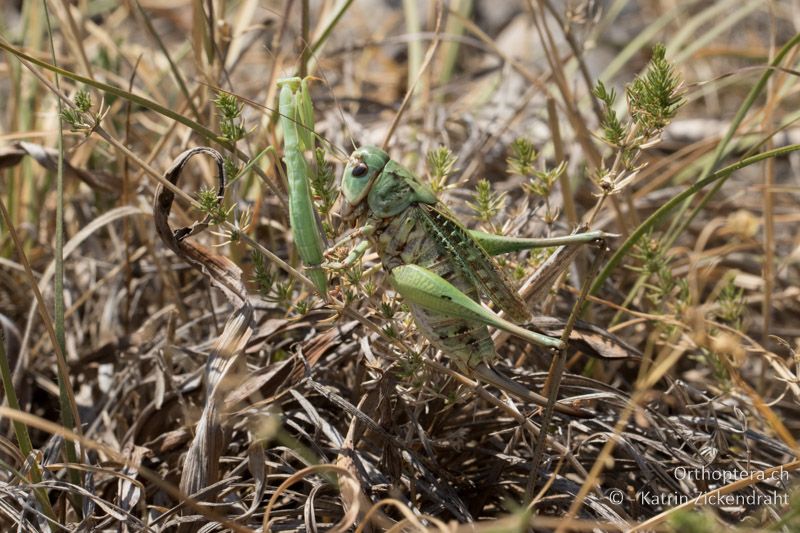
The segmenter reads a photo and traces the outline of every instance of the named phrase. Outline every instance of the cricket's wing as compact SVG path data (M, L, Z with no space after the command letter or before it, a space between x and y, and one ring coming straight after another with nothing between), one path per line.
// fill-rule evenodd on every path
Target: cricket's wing
M429 231L434 233L453 262L458 265L463 274L477 286L481 295L490 300L501 309L506 312L511 320L518 323L530 321L531 314L523 300L519 296L510 281L492 257L470 236L466 228L445 211L441 204L432 205L418 204Z

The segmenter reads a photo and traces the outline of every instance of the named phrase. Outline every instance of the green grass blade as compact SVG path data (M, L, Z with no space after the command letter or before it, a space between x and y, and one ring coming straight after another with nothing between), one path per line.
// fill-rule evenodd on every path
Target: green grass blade
M53 319L56 339L62 359L66 353L65 325L64 286L64 150L63 142L62 105L61 98L56 98L59 116L57 141L59 157L57 163L56 190L56 216L55 239L54 312ZM80 420L71 390L70 377L66 371L67 367L65 360L63 365L57 365L58 386L62 425L69 430L76 428L80 432ZM74 464L80 462L74 441L64 440L64 450L67 461ZM48 7L42 0L49 37L50 50L53 63L57 62ZM82 487L82 480L79 471L68 468L68 476L73 485ZM83 500L79 495L72 498L76 513L82 515ZM60 91L59 75L55 75L55 87Z
M697 182L665 203L636 228L626 240L616 251L597 277L591 287L590 294L595 294L614 269L643 235L655 227L674 209L682 202L690 198L709 184L726 179L734 172L751 165L773 157L778 157L795 151L800 150L800 144L794 144L765 152L743 159L716 172Z

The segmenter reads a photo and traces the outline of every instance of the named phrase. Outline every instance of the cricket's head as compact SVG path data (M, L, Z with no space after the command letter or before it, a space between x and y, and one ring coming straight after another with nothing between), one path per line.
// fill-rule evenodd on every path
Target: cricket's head
M383 170L390 158L386 152L375 146L364 146L354 151L351 155L345 168L341 185L343 200L341 212L344 218L348 218L366 199L377 177Z

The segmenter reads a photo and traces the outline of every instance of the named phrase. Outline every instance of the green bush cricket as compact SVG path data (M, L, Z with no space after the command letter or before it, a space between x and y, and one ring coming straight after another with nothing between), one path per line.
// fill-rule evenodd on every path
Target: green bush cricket
M527 341L559 351L565 348L564 340L527 329L517 324L531 322L531 314L492 255L538 247L564 245L576 250L579 244L602 242L609 235L599 231L580 233L552 239L519 239L468 230L446 209L429 187L380 148L365 146L355 150L348 159L341 183L341 217L353 224L364 223L357 231L369 239L356 246L343 263L326 265L336 268L351 264L361 256L370 244L375 248L394 288L409 306L419 331L432 345L450 357L462 371L526 401L546 406L548 399L529 390L495 371L489 364L498 356L487 326L504 330ZM281 103L282 124L291 132L285 138L286 161L290 178L290 194L303 194L303 187L291 187L292 176L308 175L307 166L299 151L296 131L306 123L298 110L309 108L299 97L308 98L308 93L302 90L294 93L298 98L290 101L289 88L300 88L299 79L282 80ZM316 254L307 261L300 243L314 239L304 233L317 229L316 217L308 195L308 207L302 217L292 217L293 233L306 266L317 270L322 261ZM539 283L547 286L563 270L574 252L569 252L546 270ZM490 300L511 319L507 321L480 303L480 297ZM555 409L561 413L579 416L586 413L567 405L555 403ZM284 106L284 102L294 102L297 107Z

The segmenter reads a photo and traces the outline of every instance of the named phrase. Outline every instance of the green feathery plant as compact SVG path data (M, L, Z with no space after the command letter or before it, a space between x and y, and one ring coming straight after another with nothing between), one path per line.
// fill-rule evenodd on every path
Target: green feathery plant
M228 93L220 93L218 97L214 102L220 116L220 132L223 139L233 144L246 136L246 132L242 115L242 106L237 97Z
M492 219L497 215L504 205L506 193L497 193L492 190L491 183L486 179L482 179L477 182L476 190L473 196L473 202L467 202L467 204L475 213L475 218L480 221L487 224L492 225Z
M448 188L448 180L451 175L458 171L455 167L457 158L448 147L443 146L427 151L426 161L429 176L429 182L434 193L439 194Z
M621 120L614 109L616 98L616 90L607 88L600 80L595 87L592 94L602 102L603 112L600 126L602 140L616 151L615 161L611 168L600 166L594 179L605 193L613 193L623 188L635 174L638 169L636 163L642 150L657 139L684 102L681 79L676 73L672 65L666 58L666 48L661 44L656 44L653 49L651 59L644 74L638 77L625 88L629 119Z
M100 117L97 115L92 116L91 112L92 102L90 94L86 90L80 89L73 98L74 108L69 107L65 107L60 114L62 120L70 126L71 131L76 132L83 132L88 135L98 122Z
M314 195L317 200L316 205L318 211L323 219L327 219L339 194L336 182L336 177L333 166L326 159L326 154L324 149L317 147L314 151L315 163L314 170L311 174L310 184ZM332 236L332 228L326 227L326 233Z
M532 141L523 137L519 137L511 144L509 156L506 160L508 174L527 177L528 181L523 185L523 189L531 195L542 198L545 203L544 221L551 225L558 217L560 211L551 209L550 196L555 184L566 170L567 166L565 161L560 162L555 168L545 168L541 170L537 169L535 164L539 155L534 148Z
M534 148L533 144L528 138L520 137L513 141L510 148L511 154L506 160L508 167L508 172L513 175L526 176L530 176L535 170L534 164L539 155Z
M209 224L214 225L218 225L226 222L234 206L226 209L223 203L219 201L217 188L209 186L203 186L198 193L198 203L202 212L207 215Z

